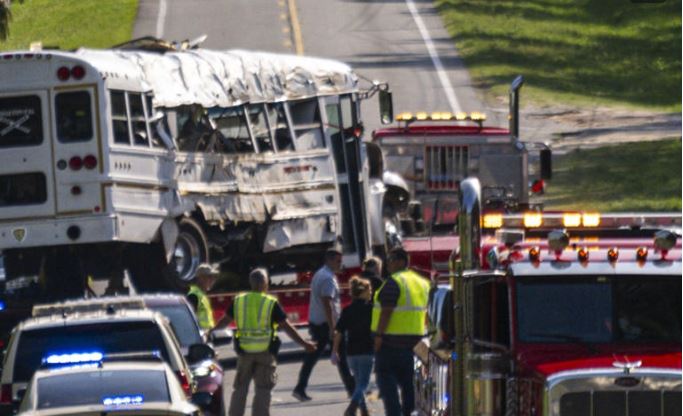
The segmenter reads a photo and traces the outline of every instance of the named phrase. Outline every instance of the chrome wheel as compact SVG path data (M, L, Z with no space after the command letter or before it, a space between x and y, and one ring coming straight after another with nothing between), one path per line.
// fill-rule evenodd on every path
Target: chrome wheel
M174 257L175 267L178 279L184 282L188 282L194 279L196 270L201 262L204 261L200 244L191 234L182 231L178 238L174 252Z

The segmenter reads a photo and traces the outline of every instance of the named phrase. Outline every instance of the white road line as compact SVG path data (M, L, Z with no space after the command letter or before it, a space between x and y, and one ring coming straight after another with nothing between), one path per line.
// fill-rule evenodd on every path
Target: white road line
M160 39L163 37L165 21L167 10L167 5L166 0L160 0L159 5L159 12L157 17L156 28L156 37Z
M461 112L462 110L446 72L427 29L417 9L413 0L405 0L407 6L419 30L437 73L448 101L451 108L451 112L456 113Z

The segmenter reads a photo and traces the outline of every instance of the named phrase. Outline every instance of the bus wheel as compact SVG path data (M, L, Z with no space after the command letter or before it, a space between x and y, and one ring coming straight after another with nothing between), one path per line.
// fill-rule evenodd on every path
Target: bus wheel
M170 266L166 277L173 286L187 287L194 278L197 268L201 263L208 262L209 256L209 249L206 235L199 224L194 220L190 218L182 218L179 222L179 232Z
M159 243L130 245L126 255L126 267L130 273L135 286L138 292L173 291L185 292L193 278L199 264L208 260L208 244L205 234L197 222L189 218L183 218L178 223L179 233L170 263L167 263L163 245Z

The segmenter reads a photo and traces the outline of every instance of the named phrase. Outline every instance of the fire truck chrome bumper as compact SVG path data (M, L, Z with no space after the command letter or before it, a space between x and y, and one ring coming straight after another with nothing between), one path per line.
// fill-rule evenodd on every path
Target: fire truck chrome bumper
M58 245L105 242L117 239L117 225L116 216L80 216L61 219L42 220L0 224L0 250L5 249L33 247L49 245Z

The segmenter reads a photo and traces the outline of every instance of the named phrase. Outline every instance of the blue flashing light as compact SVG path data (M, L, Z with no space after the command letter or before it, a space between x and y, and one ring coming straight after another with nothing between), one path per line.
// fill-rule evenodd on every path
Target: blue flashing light
M115 406L138 405L144 402L144 395L120 395L118 396L110 396L104 397L102 401L103 405L108 406Z
M55 354L49 355L43 359L43 363L50 365L62 365L88 363L100 362L103 358L103 353L96 351L90 352L83 352L60 354Z
M5 302L0 300L0 311L3 311L6 307L6 306Z

